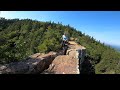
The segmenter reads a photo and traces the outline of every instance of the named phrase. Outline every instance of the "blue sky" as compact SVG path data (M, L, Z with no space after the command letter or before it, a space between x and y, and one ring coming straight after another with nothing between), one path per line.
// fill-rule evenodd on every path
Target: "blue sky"
M120 46L120 15L120 11L1 11L0 13L0 17L4 17L8 19L18 18L21 19L25 19L27 18L40 21L53 21L57 23L58 22L62 22L62 24L66 25L70 24L69 25L77 29L78 30L82 31L82 33L84 33L94 37L96 39L109 44L118 45Z

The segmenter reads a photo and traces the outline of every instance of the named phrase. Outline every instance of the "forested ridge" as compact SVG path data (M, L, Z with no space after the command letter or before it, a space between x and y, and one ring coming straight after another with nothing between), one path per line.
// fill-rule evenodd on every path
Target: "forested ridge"
M102 43L98 40L96 40L92 37L83 33L82 32L77 30L69 25L64 25L61 23L55 23L50 21L48 22L43 22L35 20L27 19L10 19L0 18L0 64L4 64L17 61L24 60L29 56L36 53L47 53L51 51L59 52L57 51L61 50L61 38L63 33L66 32L69 38L74 38L75 41L86 48L87 52L87 57L88 55L91 59L91 62L94 66L95 64L95 70L96 74L100 74L102 73L109 74L113 73L117 74L120 73L120 53L115 50L109 46L104 45L104 43Z

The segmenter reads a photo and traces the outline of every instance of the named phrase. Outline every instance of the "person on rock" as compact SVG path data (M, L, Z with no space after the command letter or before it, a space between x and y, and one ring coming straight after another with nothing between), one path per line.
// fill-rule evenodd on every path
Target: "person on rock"
M64 51L64 55L66 55L66 52L68 47L67 43L68 45L68 38L65 32L62 36L62 48Z

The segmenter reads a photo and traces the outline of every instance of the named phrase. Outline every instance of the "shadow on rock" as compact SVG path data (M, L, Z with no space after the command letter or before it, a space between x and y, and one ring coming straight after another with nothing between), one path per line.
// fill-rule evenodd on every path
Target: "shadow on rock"
M92 58L91 58L88 56L87 56L83 59L85 59L83 63L82 63L80 68L79 67L80 72L80 74L95 74L95 67L91 62ZM81 71L80 69L81 68Z

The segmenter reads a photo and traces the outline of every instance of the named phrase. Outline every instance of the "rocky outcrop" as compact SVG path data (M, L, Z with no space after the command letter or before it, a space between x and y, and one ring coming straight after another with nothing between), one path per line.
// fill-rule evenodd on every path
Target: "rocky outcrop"
M50 66L51 73L52 72L54 72L54 74L79 74L78 65L77 60L73 57L68 56L70 55L62 55L57 57L56 57Z
M38 53L33 55L28 58L26 59L28 60L18 62L14 62L9 64L3 65L0 66L0 74L29 74L40 73L49 67L49 66L57 55L57 53L53 52L51 52L47 54L42 54Z
M44 74L80 74L81 64L84 60L85 52L85 48L79 45L73 41L72 41L70 42L69 43L69 47L67 51L66 55L63 55L63 51L60 51L56 53L57 52L51 52L47 54L37 53L33 55L32 55L25 60L23 61L17 62L13 62L9 64L4 65L0 65L0 74L37 74L35 73Z
M50 74L48 73L57 74L80 74L80 65L81 63L80 63L82 59L82 62L83 62L85 54L85 48L72 41L70 42L68 43L70 43L69 48L67 51L67 55L60 55L55 58L50 66L47 70L46 69L44 73L43 71L43 74Z

